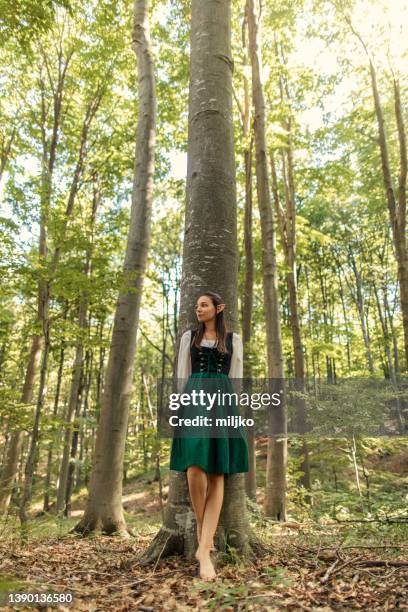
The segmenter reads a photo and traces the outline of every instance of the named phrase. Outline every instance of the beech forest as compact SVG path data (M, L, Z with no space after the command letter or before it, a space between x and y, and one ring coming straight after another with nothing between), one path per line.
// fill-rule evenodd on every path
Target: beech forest
M0 605L6 609L156 612L198 610L255 611L408 610L408 237L407 233L408 119L408 0L0 0ZM170 469L171 440L159 427L165 384L177 383L181 337L197 327L196 300L208 291L221 295L227 329L242 340L242 379L255 387L257 381L281 380L284 400L268 417L269 431L247 431L249 469L244 473L225 474L222 507L211 553L217 579L205 580L194 555L200 536L186 472Z

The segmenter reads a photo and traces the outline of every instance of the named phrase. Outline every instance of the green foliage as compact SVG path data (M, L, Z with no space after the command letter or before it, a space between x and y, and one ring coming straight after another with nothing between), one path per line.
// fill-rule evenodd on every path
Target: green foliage
M0 0L0 45L3 44L12 37L16 37L22 46L28 46L34 36L43 33L52 27L58 7L62 7L70 11L71 3L67 0L43 0L39 3L34 0Z
M223 610L230 609L238 599L245 599L248 595L250 591L250 586L245 584L235 585L231 585L223 583L217 583L215 584L199 584L194 587L195 590L200 592L205 598L210 598L206 600L206 604L209 610Z
M50 489L54 494L70 387L75 346L81 341L86 355L80 414L72 427L79 430L82 459L77 461L78 490L89 475L117 296L121 285L133 179L135 137L138 114L136 58L131 46L132 4L129 0L19 2L0 1L0 45L3 53L0 71L0 153L2 157L0 236L0 413L2 442L16 426L31 430L33 405L19 404L33 333L43 333L36 319L38 282L50 283L51 346L44 411L42 418L36 494L41 490L50 444L54 449ZM379 416L392 399L387 386L374 399L358 379L370 375L369 351L376 381L397 379L404 367L402 325L391 231L385 200L367 61L344 19L344 9L358 21L354 1L333 4L325 0L280 2L273 0L262 3L262 46L267 123L268 151L277 157L278 193L283 204L285 179L281 153L293 145L297 243L297 279L302 340L307 376L318 386L328 379L334 383L330 398L320 396L312 404L316 419L324 408L330 429L338 418L343 425L357 425L363 437L374 411ZM187 150L190 1L155 0L151 4L151 29L156 71L158 122L152 234L142 301L125 461L127 479L155 469L157 454L165 465L169 442L158 441L155 434L156 382L162 377L172 377L178 324L185 206L185 168L176 164ZM239 271L238 292L241 321L246 269L244 241L245 178L244 155L252 138L243 136L241 111L251 79L248 54L242 39L243 2L232 2L232 32L234 103L233 112L237 177ZM313 442L314 494L330 517L341 511L358 512L348 443L329 439ZM252 164L252 234L254 266L251 341L247 357L257 378L267 373L262 282L262 247L253 155ZM386 57L392 41L376 26L366 37L375 57L395 185L399 170L392 82ZM277 231L277 252L283 344L286 374L293 374L294 351L282 240ZM86 114L98 90L104 94L90 127L73 214L66 224L66 208L75 173ZM307 492L297 484L301 473L300 447L292 440L288 471L290 509L307 516ZM43 174L50 155L54 125L56 92L61 66L67 63L53 172L48 178ZM405 101L408 90L405 41L392 59ZM39 221L46 217L48 253L43 257L38 254ZM371 513L387 506L385 483L378 484L378 502L370 500ZM361 437L356 441L364 461L374 454L372 443ZM89 300L86 327L78 325L78 309L84 299ZM96 193L100 196L97 213L91 218ZM281 96L281 83L287 84L288 96ZM397 441L390 440L390 452L397 452ZM370 2L373 10L382 11L379 2ZM264 468L259 466L259 483L264 481ZM60 254L55 268L52 262L57 249ZM386 330L381 326L380 313L386 318ZM253 520L261 524L261 517L253 512ZM88 257L91 261L90 272L84 268Z

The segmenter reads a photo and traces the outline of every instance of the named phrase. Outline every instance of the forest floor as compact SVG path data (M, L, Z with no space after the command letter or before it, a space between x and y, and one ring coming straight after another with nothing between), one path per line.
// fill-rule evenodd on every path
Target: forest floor
M380 520L377 511L371 520L366 510L358 515L361 498L356 497L354 506L343 492L326 492L327 496L318 498L319 514L292 512L287 523L275 523L264 518L258 505L251 504L250 514L253 527L269 549L266 555L245 565L233 555L217 559L218 581L205 583L198 579L196 562L179 557L160 559L153 567L141 567L138 561L139 554L147 547L160 525L161 517L157 483L142 477L129 482L124 489L124 504L127 521L138 536L128 540L100 535L84 538L69 533L81 515L85 499L84 492L74 500L72 516L68 519L58 519L54 516L38 514L30 523L28 542L23 543L16 520L12 513L0 529L0 593L5 607L5 594L10 591L73 593L75 603L70 607L52 608L60 610L156 612L162 610L257 610L297 610L326 612L333 610L408 610L408 519L407 515L408 479L405 474L394 474L395 481L390 481L390 474L385 475L387 502L394 512L383 511ZM329 509L336 503L336 513L323 512L326 501ZM289 499L289 506L293 508L294 500ZM33 609L20 607L2 609Z

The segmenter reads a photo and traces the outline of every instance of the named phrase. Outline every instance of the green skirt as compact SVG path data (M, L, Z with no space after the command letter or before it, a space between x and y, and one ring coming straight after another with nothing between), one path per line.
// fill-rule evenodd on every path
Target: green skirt
M217 427L217 437L186 437L182 436L174 437L171 450L170 469L177 471L186 471L188 467L194 465L199 467L209 474L230 474L248 472L248 446L245 432L242 427L235 428L230 436L228 432L232 430L228 427ZM191 374L184 388L183 393L191 393L194 389L198 392L202 389L216 391L223 393L235 393L232 383L227 374L208 372L200 372ZM226 406L221 405L215 402L210 411L204 404L194 408L194 416L206 416L213 419L230 416L234 417L239 416L239 409L236 403ZM182 408L179 416L184 417L192 416L191 407L187 406ZM211 378L210 385L202 380Z

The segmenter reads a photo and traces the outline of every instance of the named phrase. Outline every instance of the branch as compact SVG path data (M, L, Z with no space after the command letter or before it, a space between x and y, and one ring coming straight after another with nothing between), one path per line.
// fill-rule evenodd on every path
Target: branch
M164 353L162 349L154 343L149 338L140 327L139 330L144 339L149 343L152 347L163 355L164 354L165 359L167 359L170 364L173 365L173 363L167 353Z

